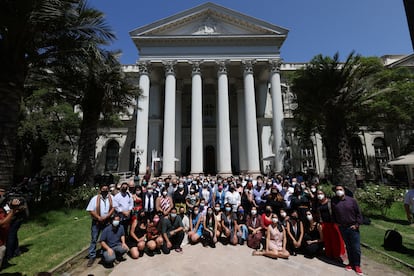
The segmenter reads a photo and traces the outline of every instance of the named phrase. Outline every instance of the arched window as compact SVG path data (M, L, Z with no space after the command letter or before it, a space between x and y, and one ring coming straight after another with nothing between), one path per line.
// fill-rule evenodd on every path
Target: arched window
M375 157L379 164L385 164L388 160L388 154L386 144L384 139L382 138L375 138L373 144L375 152Z
M350 145L352 153L352 159L354 168L365 168L365 161L363 151L362 143L359 137L352 137L350 141Z
M118 169L119 149L119 144L115 140L111 140L107 145L106 156L105 170L108 171L117 171Z

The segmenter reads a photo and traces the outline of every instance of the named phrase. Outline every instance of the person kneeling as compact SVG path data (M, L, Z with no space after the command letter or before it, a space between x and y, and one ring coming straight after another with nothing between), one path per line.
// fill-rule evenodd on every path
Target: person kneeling
M264 256L276 259L281 258L287 259L290 255L286 248L286 232L284 228L278 221L278 217L276 214L272 214L272 223L268 227L266 238L266 249L263 251L253 251L253 256Z
M164 254L169 254L171 249L175 249L176 252L182 252L181 244L184 238L184 228L180 216L177 216L177 209L173 208L168 216L164 216L164 217L161 223L161 232L164 239L164 244L163 242L162 250Z
M124 229L122 225L120 225L120 216L116 214L112 221L112 225L108 225L103 231L100 240L100 244L104 251L103 256L104 262L106 267L110 267L113 266L114 261L120 261L124 260L123 256L129 249L125 242L125 238Z

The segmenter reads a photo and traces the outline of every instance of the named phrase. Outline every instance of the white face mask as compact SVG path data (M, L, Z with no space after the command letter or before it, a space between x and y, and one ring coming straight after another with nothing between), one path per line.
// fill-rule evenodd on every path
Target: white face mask
M167 195L167 191L163 191L162 195L163 194L165 197Z
M345 194L343 190L337 190L336 193L337 196L340 197L344 196L344 194Z
M326 196L322 194L318 194L317 197L319 200L323 200L325 197Z
M113 226L115 227L119 226L120 221L116 220L115 219L112 223Z
M257 213L257 211L255 210L251 210L251 214L254 215L258 214Z
M272 218L272 221L275 225L278 221L278 219L276 218Z
M215 207L215 211L218 211L216 212L220 211L220 207Z
M285 218L286 217L286 213L285 212L281 212L280 214L282 218Z
M316 192L316 188L311 188L311 190L314 194Z
M313 217L312 215L308 215L306 216L309 221L310 221L314 218Z

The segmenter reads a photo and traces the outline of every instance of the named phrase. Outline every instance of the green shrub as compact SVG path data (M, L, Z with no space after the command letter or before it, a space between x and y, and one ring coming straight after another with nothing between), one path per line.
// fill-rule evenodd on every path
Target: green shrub
M355 192L355 198L361 203L362 211L366 214L371 214L379 211L382 215L386 215L388 211L396 200L400 198L401 191L398 189L390 186L373 184L374 183L368 183L362 188L358 188Z
M69 208L79 208L84 209L88 203L91 198L97 194L98 188L99 187L89 186L85 184L83 185L73 189L73 190L65 195L65 206Z

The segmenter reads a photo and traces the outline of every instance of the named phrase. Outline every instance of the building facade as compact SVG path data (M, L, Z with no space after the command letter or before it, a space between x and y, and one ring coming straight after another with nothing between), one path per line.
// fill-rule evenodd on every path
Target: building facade
M286 29L211 3L207 3L131 31L130 35L136 46L140 56L137 64L124 67L125 72L136 75L137 84L142 90L142 95L130 110L130 115L123 118L124 127L103 130L97 144L97 173L133 171L135 164L139 158L139 173L144 174L148 165L158 175L176 175L193 173L232 174L243 172L254 174L274 172L314 172L321 175L329 173L321 137L317 134L305 141L295 136L294 95L289 89L288 75L305 64L282 62L281 49L288 33ZM357 178L381 176L383 166L392 154L381 132L372 132L362 129L351 141Z

